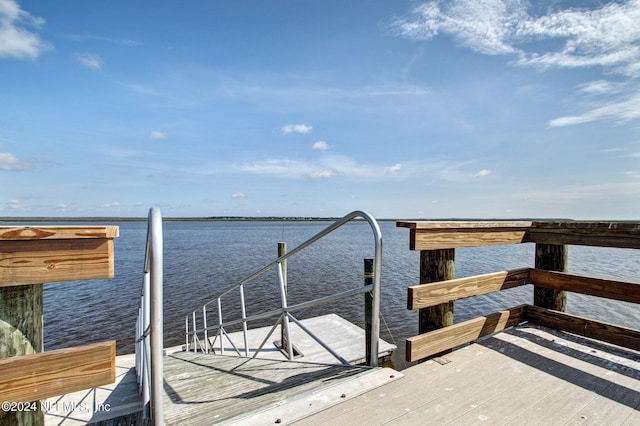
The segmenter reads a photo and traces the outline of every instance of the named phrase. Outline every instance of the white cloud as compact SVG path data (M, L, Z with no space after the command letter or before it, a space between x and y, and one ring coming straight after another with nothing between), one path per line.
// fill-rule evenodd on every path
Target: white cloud
M232 198L238 199L242 199L247 198L247 195L245 193L241 192L236 192L231 195Z
M31 163L20 159L16 156L10 153L4 152L0 152L0 171L17 171L29 169L31 167Z
M474 177L484 177L489 176L492 172L491 170L487 169L483 169L481 170L475 174L474 173Z
M309 177L311 179L328 179L339 174L340 173L335 170L329 169L321 169L323 170L318 170L310 174Z
M289 124L282 127L282 131L284 134L297 133L308 133L312 130L312 126L311 126L304 124Z
M113 202L111 203L106 203L101 206L101 207L106 208L116 209L121 206L119 202Z
M102 62L100 58L96 55L90 54L79 54L75 56L79 63L85 67L96 70L102 69Z
M621 3L613 2L593 10L580 8L552 11L540 16L534 16L530 3L520 0L463 0L455 2L435 1L423 4L415 8L410 16L396 21L394 25L398 33L406 37L420 39L429 39L441 33L451 34L463 45L483 54L513 54L517 56L516 62L522 65L535 65L543 67L584 67L597 65L609 68L620 74L627 74L631 69L635 70L640 53L638 23L640 19L640 1L634 0ZM536 40L561 41L559 49L551 50L557 43L547 45L548 50L539 52L525 45Z
M39 35L24 27L37 29L46 22L41 18L35 17L20 8L20 6L13 0L0 0L0 57L10 57L18 59L35 59L51 47L40 39Z
M625 78L631 87L631 95L625 95L620 89L620 84L602 80L590 83L578 89L578 93L591 96L602 95L599 106L594 107L592 102L583 107L587 111L574 116L560 117L549 122L550 127L570 125L605 119L624 121L640 117L640 84L636 80L640 75L640 0L610 2L596 9L578 8L555 9L547 8L541 14L535 11L543 8L522 0L461 0L457 1L433 1L417 6L410 15L395 21L394 26L398 34L408 38L428 40L440 34L449 34L460 44L480 53L490 55L508 55L514 57L513 64L521 66L533 66L541 69L556 68L576 68L599 67L604 73L616 74Z
M168 135L166 132L156 130L152 130L150 134L150 138L154 140L158 140L165 139L169 136Z
M312 149L317 150L328 150L329 148L329 144L325 141L321 141L323 140L315 142L312 146Z
M398 163L397 163L393 165L385 168L385 172L389 174L395 175L396 174L402 169L402 164Z

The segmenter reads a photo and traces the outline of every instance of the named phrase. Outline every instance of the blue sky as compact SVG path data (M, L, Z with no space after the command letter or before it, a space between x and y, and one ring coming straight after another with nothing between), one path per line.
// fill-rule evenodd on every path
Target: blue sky
M380 218L488 218L565 217L579 219L638 219L640 203L640 1L360 1L116 1L0 1L0 216L145 216L150 206L160 206L164 216L340 216L360 208Z

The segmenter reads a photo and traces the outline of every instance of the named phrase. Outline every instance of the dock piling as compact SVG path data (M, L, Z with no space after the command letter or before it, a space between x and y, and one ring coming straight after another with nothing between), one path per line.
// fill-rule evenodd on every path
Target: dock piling
M422 284L453 279L455 278L455 249L451 248L450 249L420 250L420 283ZM454 302L450 301L433 307L423 308L419 310L419 335L433 330L453 325L454 306Z
M535 254L535 268L552 271L567 272L568 256L568 246L560 244L550 244L536 243ZM534 286L534 305L549 309L565 312L567 304L567 296L566 291L543 288L538 286Z

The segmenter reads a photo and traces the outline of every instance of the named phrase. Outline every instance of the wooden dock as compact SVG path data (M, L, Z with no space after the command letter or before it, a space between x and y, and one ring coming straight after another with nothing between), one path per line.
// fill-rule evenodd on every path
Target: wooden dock
M299 421L295 425L378 425L387 424L420 425L514 424L523 425L635 425L640 424L640 353L635 351L581 338L539 326L523 325L450 353L403 370L403 378Z
M411 367L399 373L389 369L371 370L358 367L340 367L309 363L262 359L247 360L243 358L178 352L165 356L165 424L232 424L239 425L294 424L298 425L467 424L607 424L640 425L640 352L587 339L537 325L523 324L447 354ZM85 411L46 413L46 425L77 425L104 420L106 414L124 414L139 407L140 401L131 401L132 380L131 355L118 358L118 378L114 393L106 393L108 386L55 399L59 408L74 402L105 407L120 400L123 405L110 407L111 413L101 412L90 415Z
M290 362L271 340L254 360L238 356L228 340L224 340L224 355L216 354L205 354L201 352L185 352L181 346L166 349L164 359L164 406L166 424L204 424L228 421L235 417L238 424L262 424L264 417L298 419L399 378L403 375L389 368L372 369L358 366L336 366L337 360L296 325L290 327L292 341L301 354L294 362ZM90 424L112 424L107 420L119 417L134 418L143 407L136 380L134 355L124 355L116 358L116 380L114 384L72 393L49 399L45 403L45 424L72 426ZM355 365L365 361L364 330L335 314L321 316L300 321L318 337L331 342L333 350ZM272 327L249 329L248 338L249 356L253 355ZM389 358L396 346L380 340L379 353L381 358ZM237 347L244 352L242 332L228 335ZM276 328L272 340L277 339L280 331Z
M163 356L162 345L152 349L152 358L159 358L152 388L165 413L157 412L157 424L363 424L611 424L640 425L640 330L566 313L568 291L622 302L640 303L640 283L567 274L568 244L640 249L640 223L560 222L434 222L399 222L410 229L410 248L420 251L420 283L407 288L407 308L418 311L420 334L406 340L407 361L426 360L399 373L390 369L330 365L312 356L314 350L296 336L291 339L303 356L295 361L286 361L272 340L261 358L250 359L234 356L167 350ZM102 345L13 357L0 361L0 395L17 402L45 398L46 424L138 424L141 405L131 356L116 359L113 341ZM455 279L454 275L454 251L458 247L518 243L536 243L535 267ZM527 284L534 284L533 305L527 304L458 323L453 322L454 301ZM7 246L23 246L21 239L45 239L59 231L35 235L28 229L4 232ZM363 353L362 337L336 330L328 332L331 341L355 342ZM4 248L3 260L16 270L24 267L12 249ZM18 287L39 285L40 277L21 286L9 273L0 285ZM100 259L112 259L111 235L100 236L106 249ZM80 252L68 257L85 257L88 248L78 242ZM97 387L60 396L56 385L69 392L93 386ZM160 339L150 341L162 343L162 320L150 330L159 330ZM20 297L4 297L7 307ZM20 417L19 409L0 414ZM72 276L67 272L53 280ZM67 384L58 385L58 376ZM341 322L329 316L334 325Z

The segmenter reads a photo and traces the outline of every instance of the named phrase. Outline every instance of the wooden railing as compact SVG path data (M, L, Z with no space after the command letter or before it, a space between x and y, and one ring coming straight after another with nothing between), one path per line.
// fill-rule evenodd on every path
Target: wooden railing
M638 249L640 245L640 222L501 222L467 222L403 221L396 226L410 228L410 250L420 250L420 285L408 287L408 309L419 311L419 335L406 340L406 357L408 361L416 361L439 354L482 337L528 321L640 351L640 330L607 323L566 313L566 291L640 304L640 284L566 274L568 257L567 245L581 245ZM518 243L536 243L535 267L504 271L458 279L454 278L455 248ZM516 287L527 284L534 284L534 305L523 305L453 325L454 301L461 299Z
M0 424L43 424L43 414L38 401L62 394L109 384L115 381L115 341L43 352L43 283L109 278L114 276L113 239L118 236L118 226L92 226L87 227L0 227L0 400L3 404L0 414Z

